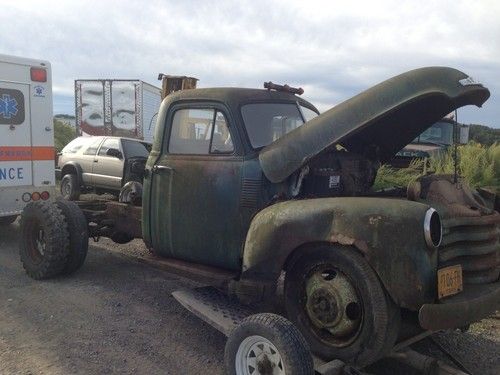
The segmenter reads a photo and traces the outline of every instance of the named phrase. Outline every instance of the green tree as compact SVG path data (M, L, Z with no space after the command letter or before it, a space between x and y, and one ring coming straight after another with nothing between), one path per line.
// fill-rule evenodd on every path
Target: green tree
M486 126L481 125L471 124L470 127L470 132L469 136L470 140L484 145L489 146L495 143L500 143L500 129L491 128Z
M61 151L63 147L76 137L76 133L75 129L66 123L55 119L53 120L54 126L54 142L56 151L59 152Z

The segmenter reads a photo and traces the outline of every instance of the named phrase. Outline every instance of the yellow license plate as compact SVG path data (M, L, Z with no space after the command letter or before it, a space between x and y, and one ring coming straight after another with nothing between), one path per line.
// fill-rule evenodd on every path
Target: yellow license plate
M463 290L462 269L461 265L455 265L440 269L439 269L437 274L438 278L438 298L442 298L459 293Z

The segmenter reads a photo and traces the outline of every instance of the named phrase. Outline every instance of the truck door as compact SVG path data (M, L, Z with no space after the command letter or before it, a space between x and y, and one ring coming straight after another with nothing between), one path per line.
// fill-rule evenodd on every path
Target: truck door
M241 229L239 213L239 194L241 187L241 173L243 158L239 156L233 142L235 133L224 110L212 107L192 108L181 107L173 110L167 117L167 124L171 124L169 133L165 138L163 150L152 170L150 206L151 234L154 249L162 255L193 262L206 264L228 269L238 269L240 265Z
M32 152L31 123L29 106L30 94L30 86L27 84L0 81L0 187L11 187L28 185L32 185L33 181L32 166Z
M122 184L122 179L124 167L124 155L119 138L106 138L101 145L97 154L94 159L92 172L93 176L94 186L105 188L120 189ZM109 155L107 153L109 149L112 149L120 151L122 157Z

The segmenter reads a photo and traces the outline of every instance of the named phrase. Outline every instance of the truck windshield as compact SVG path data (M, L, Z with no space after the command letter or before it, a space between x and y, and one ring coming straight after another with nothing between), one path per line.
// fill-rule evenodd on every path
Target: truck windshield
M448 122L439 121L426 130L417 137L412 143L429 143L445 145L453 145L453 124Z
M300 106L300 111L298 105L294 103L253 103L242 106L241 112L248 135L253 148L257 149L265 146L277 140L287 133L295 129L304 124L304 118L306 122L318 115L316 112L306 107Z

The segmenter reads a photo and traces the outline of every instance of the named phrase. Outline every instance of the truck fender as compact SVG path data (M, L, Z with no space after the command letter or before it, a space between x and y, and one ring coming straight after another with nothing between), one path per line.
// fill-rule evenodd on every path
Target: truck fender
M429 206L421 203L390 199L359 197L325 198L282 202L264 209L255 216L251 223L244 246L241 280L276 280L291 258L308 251L316 244L333 243L332 252L339 245L352 247L353 251L359 251L367 260L376 273L389 294L398 305L415 310L424 303L435 300L436 290L437 249L429 249L424 239L424 219Z

